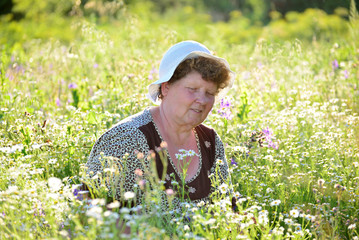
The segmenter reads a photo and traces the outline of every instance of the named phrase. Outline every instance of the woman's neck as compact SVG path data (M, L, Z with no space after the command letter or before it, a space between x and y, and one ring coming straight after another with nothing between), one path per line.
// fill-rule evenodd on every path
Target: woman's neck
M188 180L195 176L200 165L200 161L198 156L194 156L189 158L181 159L177 158L176 154L180 152L180 149L190 150L194 150L199 155L199 148L198 150L195 134L192 128L178 126L165 112L161 112L161 107L156 107L149 110L163 140L167 142L167 149L170 156L170 159L181 176L184 170L183 167L183 160L187 165L185 180Z
M187 140L191 139L194 135L192 126L184 125L180 125L176 123L175 119L172 118L169 113L166 112L162 106L161 104L160 106L150 109L153 119L158 127L162 136L164 139L162 140L169 141L178 146L185 146L190 142Z

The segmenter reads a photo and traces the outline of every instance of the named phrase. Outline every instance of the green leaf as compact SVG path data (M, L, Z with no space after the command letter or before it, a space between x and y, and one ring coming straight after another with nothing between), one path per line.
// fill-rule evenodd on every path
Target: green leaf
M90 112L88 115L87 121L91 124L96 124L98 121L96 117L96 116L95 112Z

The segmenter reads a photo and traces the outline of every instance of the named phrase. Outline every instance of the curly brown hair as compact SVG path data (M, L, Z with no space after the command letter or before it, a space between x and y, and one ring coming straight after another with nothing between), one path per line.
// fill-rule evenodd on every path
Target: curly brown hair
M171 84L181 79L191 72L194 71L198 72L204 80L212 82L216 84L217 88L217 93L228 86L230 83L230 71L225 64L215 59L199 56L195 58L187 59L179 64L171 78L168 82ZM162 95L161 86L160 86L158 99L162 99Z

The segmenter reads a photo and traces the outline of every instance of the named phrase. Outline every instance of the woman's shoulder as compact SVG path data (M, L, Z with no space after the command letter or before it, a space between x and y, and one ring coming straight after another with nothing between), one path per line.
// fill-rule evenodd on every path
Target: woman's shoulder
M121 138L125 138L129 137L132 138L136 137L137 133L139 134L140 133L139 128L151 122L151 116L148 109L146 109L136 114L130 116L122 120L112 127L105 132L100 138L103 141L107 141L105 140L112 139L110 140L116 139L120 140Z
M199 136L202 136L199 138L202 138L207 141L209 141L215 144L213 145L217 147L223 145L221 138L215 130L215 129L209 126L202 124L201 124L196 127L196 131Z
M197 132L200 132L211 137L211 138L215 138L217 134L215 130L211 127L204 124L201 124L199 125L195 128Z

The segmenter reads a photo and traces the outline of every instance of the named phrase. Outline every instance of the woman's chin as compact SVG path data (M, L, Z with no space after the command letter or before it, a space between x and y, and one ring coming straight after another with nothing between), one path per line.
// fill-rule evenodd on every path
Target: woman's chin
M198 126L200 124L205 120L199 117L196 118L193 118L189 119L188 124L194 127Z

